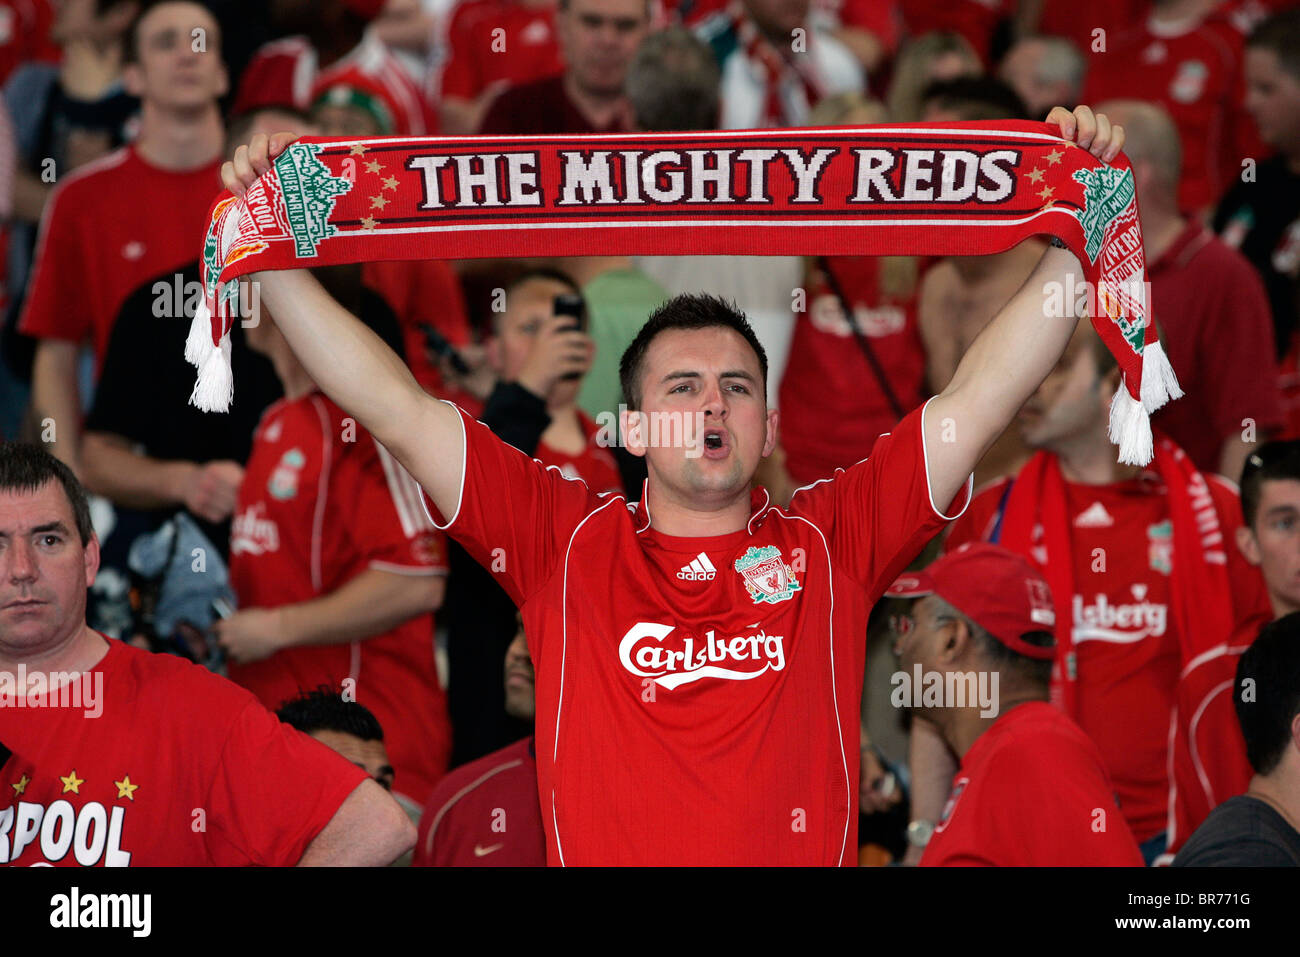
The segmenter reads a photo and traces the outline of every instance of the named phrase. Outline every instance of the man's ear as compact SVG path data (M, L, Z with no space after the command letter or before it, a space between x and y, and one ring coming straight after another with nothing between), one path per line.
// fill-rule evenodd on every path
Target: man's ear
M1258 567L1262 564L1262 558L1254 532L1246 526L1239 526L1236 530L1236 546L1248 564Z
M973 636L967 623L964 619L956 618L954 627L950 631L944 645L939 654L941 662L948 665L957 663L973 653Z
M488 365L498 376L502 375L504 368L504 353L500 338L494 333L484 342L484 352Z
M143 73L137 63L128 63L123 68L123 85L127 93L138 99L142 97L143 91Z
M775 450L777 445L779 418L779 411L775 409L768 409L766 419L766 432L764 446L761 454L763 458L770 456Z
M86 577L86 585L89 589L94 583L100 563L100 548L97 536L93 534L84 547L83 552L83 558Z
M647 442L645 414L640 411L621 406L619 414L620 429L624 445L631 454L638 457L644 457L647 452Z

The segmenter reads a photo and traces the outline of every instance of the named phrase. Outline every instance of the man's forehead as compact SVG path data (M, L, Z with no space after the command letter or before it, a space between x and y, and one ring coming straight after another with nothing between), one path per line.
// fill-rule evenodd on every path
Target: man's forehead
M1260 485L1261 509L1280 508L1290 506L1300 511L1300 479L1284 478L1267 479Z
M697 371L746 369L757 377L760 372L757 356L748 342L735 330L720 325L696 329L670 329L660 333L652 340L646 354L646 368L651 376L657 378L674 371Z
M0 531L11 533L58 522L69 524L73 519L71 506L59 483L52 479L38 490L0 490Z
M177 2L163 3L149 10L141 19L138 25L139 37L145 38L166 30L183 29L187 31L199 27L215 32L218 24L206 7L190 0L177 0ZM206 38L208 43L218 38L214 35Z
M569 9L578 14L593 14L610 17L634 17L639 18L646 14L648 6L646 0L569 0Z

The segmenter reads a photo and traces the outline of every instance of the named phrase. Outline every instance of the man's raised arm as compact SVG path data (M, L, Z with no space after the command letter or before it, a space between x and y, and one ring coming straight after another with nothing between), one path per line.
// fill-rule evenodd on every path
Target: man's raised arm
M976 339L962 359L950 383L927 407L924 425L930 484L936 506L946 508L986 451L1056 364L1073 334L1078 318L1068 296L1054 296L1052 302L1065 301L1065 316L1050 316L1047 311L1049 283L1061 283L1060 289L1081 288L1085 276L1075 256L1067 250L1050 246L1029 278ZM1087 106L1080 106L1072 113L1057 106L1046 119L1061 126L1062 135L1106 162L1113 160L1124 144L1123 128L1111 125L1103 113L1094 115Z
M424 488L440 511L449 518L457 510L465 451L463 428L454 408L430 396L420 387L404 363L381 339L331 297L315 278L304 270L261 271L248 277L259 284L260 300L272 311L277 327L316 384L392 453ZM240 197L294 137L284 133L269 138L258 133L222 167L223 184Z

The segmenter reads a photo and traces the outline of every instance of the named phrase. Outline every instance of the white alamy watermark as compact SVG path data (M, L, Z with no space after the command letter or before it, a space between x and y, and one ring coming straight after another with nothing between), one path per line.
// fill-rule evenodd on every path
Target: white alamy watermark
M629 409L625 404L620 404L617 412L604 411L597 414L595 420L599 428L594 440L599 447L627 447L629 435L635 437L638 445L648 448L685 448L687 458L699 458L710 445L710 429L703 412L685 412L667 411L647 412ZM629 424L626 430L621 427L625 415ZM712 441L721 448L722 437ZM719 431L724 431L721 426L716 426Z
M67 708L82 710L86 718L97 718L103 713L103 673L99 671L91 672L73 672L28 670L25 664L19 664L16 672L0 671L0 709Z
M926 709L980 707L980 717L989 718L996 717L999 712L998 696L999 676L998 671L956 672L924 671L919 663L913 666L912 672L898 671L891 676L891 703L895 708Z
M1045 317L1054 318L1109 315L1117 309L1126 316L1145 315L1151 301L1151 284L1140 279L1122 280L1102 280L1097 283L1076 280L1072 272L1064 283L1053 281L1043 286Z

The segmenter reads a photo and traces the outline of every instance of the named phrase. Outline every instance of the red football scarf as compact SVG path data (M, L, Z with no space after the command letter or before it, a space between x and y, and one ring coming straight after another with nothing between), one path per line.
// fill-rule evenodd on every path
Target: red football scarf
M237 277L255 271L381 260L604 255L984 255L998 253L1038 233L1061 237L1085 268L1085 289L1044 290L1045 318L1075 303L1093 304L1093 324L1120 363L1125 379L1111 407L1111 434L1124 462L1149 462L1153 444L1147 415L1181 393L1155 335L1148 336L1144 260L1133 175L1124 156L1108 167L1043 123L998 122L847 129L530 137L328 139L308 136L289 146L240 201L225 193L213 205L202 261L205 298L187 343L186 357L200 369L192 401L204 410L226 410L232 395L228 332L239 296Z
M1227 543L1205 477L1197 471L1186 454L1167 438L1159 436L1154 448L1154 467L1166 486L1172 527L1173 559L1170 583L1172 620L1179 633L1181 660L1185 666L1203 652L1226 640L1233 630L1233 600L1227 570ZM1074 562L1065 487L1057 457L1041 451L1017 475L1008 496L1002 521L1001 544L1023 555L1034 556L1036 546L1046 550L1046 560L1037 562L1051 589L1056 612L1058 656L1064 663L1058 678L1062 707L1073 717L1077 717L1075 653L1073 639Z

